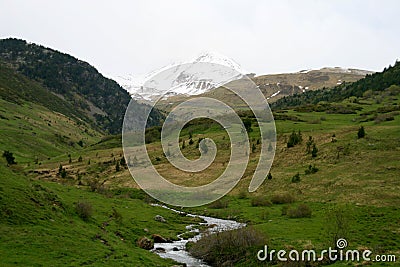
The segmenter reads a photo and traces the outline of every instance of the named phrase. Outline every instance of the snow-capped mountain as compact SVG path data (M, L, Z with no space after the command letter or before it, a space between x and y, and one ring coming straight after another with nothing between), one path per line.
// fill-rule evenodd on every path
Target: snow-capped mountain
M133 98L141 100L153 101L157 99L161 96L165 98L176 95L198 95L204 93L230 81L241 78L245 72L238 63L222 55L215 52L208 52L202 54L193 60L183 63L169 65L145 75L130 75L113 77L120 85L130 93Z

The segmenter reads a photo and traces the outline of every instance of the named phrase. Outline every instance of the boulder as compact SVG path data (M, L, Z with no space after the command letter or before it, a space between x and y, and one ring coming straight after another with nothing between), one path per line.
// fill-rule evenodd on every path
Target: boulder
M157 234L153 234L152 236L152 240L153 239L155 243L166 243L169 241L163 237L162 236Z
M140 248L144 249L149 250L153 249L154 245L153 241L150 239L146 237L142 237L138 239L137 244Z
M160 222L164 223L167 221L162 217L164 216L158 215L157 214L154 218L154 220Z
M155 252L161 253L165 253L165 249L161 247L156 247L155 250Z

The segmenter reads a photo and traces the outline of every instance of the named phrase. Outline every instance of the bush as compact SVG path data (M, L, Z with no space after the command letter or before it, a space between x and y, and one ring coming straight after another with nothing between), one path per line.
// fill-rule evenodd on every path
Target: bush
M66 170L67 169L63 168L60 173L60 174L62 178L66 178L67 174Z
M319 169L313 165L312 167L311 163L305 171L305 174L308 175L308 174L312 174L316 173Z
M79 201L76 205L76 211L79 217L86 221L87 221L91 218L92 214L92 205L89 203L85 201Z
M296 207L289 208L287 211L287 213L288 217L293 218L307 218L311 217L312 212L310 207L308 205L304 204L301 204Z
M240 261L246 258L252 249L257 249L267 243L267 240L263 234L250 227L245 227L240 229L221 232L206 235L195 243L190 244L189 251L193 256L202 259L212 266L230 266L236 262Z
M294 130L290 136L289 137L289 141L288 139L287 146L288 148L293 147L296 145L301 143L302 141L302 135L300 131L299 130L297 134Z
M241 199L246 199L248 196L247 191L244 189L243 189L239 191L238 198Z
M15 159L15 157L14 157L12 152L6 151L4 151L2 156L6 158L6 160L9 165L16 164Z
M315 143L314 143L312 147L312 149L311 153L313 158L317 157L318 150Z
M263 196L256 196L251 199L251 206L255 207L260 206L271 206L272 204L270 200Z
M295 200L293 196L292 195L288 193L283 193L285 194L278 194L274 195L271 199L271 202L274 204L282 204L293 203Z
M300 182L301 178L300 180L300 174L298 173L294 175L291 180L293 182L291 183L296 183Z
M210 206L207 207L214 209L220 209L227 208L229 203L229 202L226 198L223 198L219 199L215 201L208 205Z

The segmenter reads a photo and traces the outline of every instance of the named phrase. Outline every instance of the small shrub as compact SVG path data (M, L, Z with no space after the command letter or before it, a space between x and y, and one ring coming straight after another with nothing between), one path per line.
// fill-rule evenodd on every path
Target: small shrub
M291 180L292 183L296 183L300 182L301 178L300 180L300 174L298 173L294 175Z
M93 179L91 180L89 180L88 183L89 186L91 191L94 192L98 190L101 186L101 184L97 181L99 180Z
M115 169L117 173L118 172L120 171L120 164L118 160L116 163Z
M282 204L293 203L295 200L293 196L292 195L288 193L283 193L285 194L278 194L274 195L271 199L271 202L274 204Z
M366 137L365 136L365 130L363 126L362 125L359 129L357 134L358 138L358 139Z
M251 199L251 206L255 207L260 206L270 206L272 205L271 201L264 196L256 196Z
M76 211L79 217L86 221L87 221L91 218L92 214L92 206L90 203L83 201L78 201L80 202L76 203Z
M270 171L267 176L267 179L270 180L272 179L272 175Z
M308 175L308 174L312 174L316 173L319 169L313 165L310 164L306 170L305 169L305 174Z
M82 156L79 156L78 161L78 162L82 162L83 158L82 160Z
M316 146L316 145L314 142L312 149L311 154L313 158L317 157L318 149Z
M61 173L60 171L60 175L62 178L66 178L67 174L67 172L65 168L62 168Z
M299 130L297 134L294 130L290 136L289 137L289 141L288 139L287 146L288 148L293 147L296 145L301 143L302 141L302 135L300 131Z
M314 143L313 137L311 136L309 136L309 138L307 142L306 143L306 153L309 154L311 153L311 149Z
M267 239L263 234L250 227L245 227L239 229L215 233L206 235L195 243L191 243L188 247L190 253L195 257L202 259L212 266L230 266L239 261L246 259L253 248L266 245L267 243ZM225 264L229 263L229 265Z
M229 203L229 202L226 198L223 198L219 199L209 204L209 208L216 209L223 209L228 207Z
M246 199L248 197L247 192L245 189L243 189L239 191L238 198L241 199Z
M14 157L12 152L6 151L4 151L2 156L4 157L9 165L16 164L15 159L15 157Z
M190 138L189 143L189 145L193 145L194 142L192 138Z
M308 205L304 204L301 204L296 207L289 208L287 211L287 213L288 217L293 218L307 218L311 217L312 213L311 209Z

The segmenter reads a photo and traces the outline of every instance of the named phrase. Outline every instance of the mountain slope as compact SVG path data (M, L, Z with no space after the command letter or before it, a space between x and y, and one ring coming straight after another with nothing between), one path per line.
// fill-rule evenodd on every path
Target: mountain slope
M105 77L101 74L92 66L69 55L35 44L30 44L25 41L16 39L4 39L0 41L0 60L4 62L8 67L13 69L24 76L37 82L60 98L68 102L84 121L88 119L93 124L110 133L120 133L122 126L122 122L127 105L131 99L128 93L114 81ZM159 114L155 114L156 117L152 123L158 124Z
M349 82L353 82L365 77L368 74L372 74L373 72L355 69L345 69L337 67L333 68L324 68L317 70L305 70L294 73L274 74L257 76L252 79L259 87L266 97L272 102L282 97L296 94L300 94L307 91L325 88L330 88L343 83Z
M364 94L368 94L368 90L372 93L374 91L382 91L388 88L392 85L396 86L400 86L400 62L396 62L394 66L389 67L380 72L369 74L364 78L350 84L344 83L336 86L329 90L323 90L309 91L302 94L298 94L280 99L276 102L272 104L272 107L276 109L281 109L311 104L316 104L321 101L334 102L338 102L352 96L356 97L360 97Z

